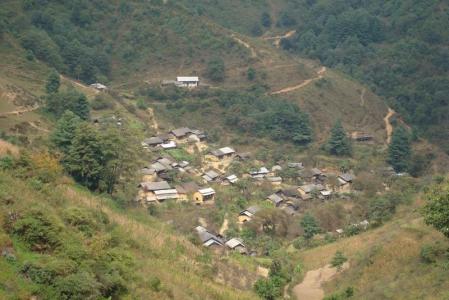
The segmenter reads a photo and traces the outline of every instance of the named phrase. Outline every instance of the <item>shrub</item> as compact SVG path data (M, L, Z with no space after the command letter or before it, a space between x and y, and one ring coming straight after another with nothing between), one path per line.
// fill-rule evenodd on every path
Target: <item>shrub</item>
M48 212L35 209L26 214L13 225L13 233L26 243L32 250L40 251L53 250L61 244L60 238L61 226L48 216Z
M162 291L161 290L161 286L162 288L161 281L158 277L154 276L156 277L152 277L149 282L150 289L156 292Z
M339 270L341 270L341 269L343 265L347 260L347 259L341 251L337 251L334 256L332 260L331 261L331 265Z
M139 98L136 103L137 108L143 110L144 110L148 109L148 105L144 99L140 98Z
M85 271L69 275L63 278L58 279L55 284L56 291L58 295L58 299L65 300L90 300L99 299L101 294L100 291L101 285L96 281L94 276L90 273Z
M435 263L436 261L437 256L438 252L432 245L423 245L421 248L420 255L421 261L427 264Z
M115 102L111 99L110 98L103 95L99 95L95 97L95 98L90 104L91 108L95 110L113 109L115 106Z

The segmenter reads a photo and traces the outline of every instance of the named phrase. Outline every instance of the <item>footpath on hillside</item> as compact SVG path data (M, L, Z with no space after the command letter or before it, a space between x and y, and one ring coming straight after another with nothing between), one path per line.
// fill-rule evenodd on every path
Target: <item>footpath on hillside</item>
M278 48L280 47L280 43L282 39L291 37L292 36L296 33L296 30L293 30L289 31L283 35L267 37L263 37L264 40L274 40L273 44Z
M331 280L338 272L337 268L331 267L331 265L327 265L323 267L315 270L308 271L305 276L303 282L297 285L293 289L293 293L294 297L298 300L322 300L325 294L321 284ZM349 263L347 262L342 266L342 270L349 268Z
M287 87L277 91L271 92L270 95L275 95L282 94L297 90L303 88L308 85L314 81L318 80L324 77L324 75L326 72L326 67L322 67L317 73L317 77L305 80L305 81L297 85L289 87Z
M393 127L390 120L395 114L395 112L393 109L389 108L388 107L388 112L384 119L386 129L387 139L387 144L390 144L393 131Z

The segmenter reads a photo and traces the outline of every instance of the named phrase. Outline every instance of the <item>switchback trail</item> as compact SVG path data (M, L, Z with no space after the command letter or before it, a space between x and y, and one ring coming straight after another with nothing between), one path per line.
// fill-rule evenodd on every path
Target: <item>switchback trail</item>
M315 270L308 271L305 276L303 282L297 285L293 289L293 293L294 297L298 300L322 300L324 297L324 291L322 287L322 284L332 279L338 272L337 268L331 267L331 265L327 265L323 267ZM342 266L342 270L349 268L349 263L347 262Z
M8 112L0 113L0 117L5 117L11 115L20 115L24 113L34 111L40 108L39 104L29 108L25 108Z
M267 37L262 38L265 40L274 40L273 44L277 47L281 46L280 45L281 40L284 38L288 38L292 36L296 33L296 30L291 30L283 35Z
M292 91L300 89L308 85L314 81L323 78L324 75L326 71L326 67L322 67L317 73L317 77L305 80L305 81L297 85L281 89L282 90L275 91L270 93L270 95L274 95L287 93Z
M257 53L255 49L248 43L242 40L233 34L230 36L237 42L242 45L246 48L250 50L251 54L252 59L253 58L257 57Z
M363 88L362 92L361 93L360 100L360 104L363 108L365 105L365 100L366 88Z
M388 107L388 112L384 119L386 129L387 137L387 144L390 144L391 140L391 138L393 131L393 127L391 124L390 119L395 115L395 111L393 109L389 108Z

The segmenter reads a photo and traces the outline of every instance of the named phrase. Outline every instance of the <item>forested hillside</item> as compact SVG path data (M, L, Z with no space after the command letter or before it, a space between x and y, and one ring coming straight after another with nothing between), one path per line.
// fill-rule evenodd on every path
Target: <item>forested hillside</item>
M449 7L446 1L409 1L290 1L289 10L296 20L296 35L282 42L284 48L312 58L318 58L326 65L340 69L349 74L370 84L375 92L385 97L397 111L401 113L407 122L414 125L434 141L439 141L447 147L449 119L449 51L447 43L449 36Z
M0 299L111 299L261 299L265 300L426 299L447 299L449 283L449 206L447 173L449 169L449 99L448 4L441 0L372 0L0 0Z
M426 1L412 0L400 1L365 1L295 0L261 1L253 5L246 1L239 0L227 5L222 4L218 5L213 1L199 1L194 5L184 5L199 15L206 15L228 27L249 34L266 38L294 30L294 34L282 40L282 48L302 56L318 59L325 65L338 69L370 85L374 92L384 97L388 103L422 134L449 150L448 127L449 50L447 44L449 37L449 7L447 1L430 0ZM250 6L249 10L239 10L235 8Z

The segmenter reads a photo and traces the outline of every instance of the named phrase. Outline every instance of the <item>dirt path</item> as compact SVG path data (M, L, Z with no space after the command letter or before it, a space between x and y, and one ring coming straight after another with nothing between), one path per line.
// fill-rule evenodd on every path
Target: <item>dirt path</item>
M262 38L265 40L274 40L273 45L274 45L278 48L280 47L280 43L283 38L288 38L292 36L296 33L296 30L293 30L289 31L283 35L278 36L266 37Z
M365 105L365 100L366 88L363 88L362 92L361 93L360 100L360 104L363 108Z
M25 108L13 111L2 113L0 113L0 117L5 117L11 115L20 115L24 113L34 111L40 108L39 104L34 106L29 108Z
M293 86L285 88L282 89L274 92L271 92L270 95L274 95L287 93L292 91L300 89L308 85L314 81L323 78L326 71L326 67L322 67L317 73L317 77L305 80L305 81L298 85Z
M34 128L40 131L42 131L47 133L51 132L49 130L39 126L34 122L28 122L29 125Z
M226 214L222 225L219 231L219 234L223 236L226 231L228 230L228 226L229 222L227 218L227 216Z
M384 119L386 129L387 137L387 144L390 144L391 140L391 138L393 131L393 127L391 124L390 119L395 115L395 111L393 109L389 108L388 107L388 112Z
M156 120L153 108L148 108L147 110L150 116L151 120L150 127L156 131L156 133L159 133L159 125Z
M90 92L94 94L95 95L99 93L100 91L94 88L81 83L77 81L67 77L63 75L60 75L60 78L63 80L67 81L80 88Z
M208 225L206 219L202 217L199 217L198 220L198 222L202 227L207 228Z
M297 300L322 300L324 297L324 291L322 288L322 284L330 280L338 273L337 269L330 266L331 265L325 265L327 266L314 270L308 271L305 276L303 282L297 285L293 289L293 293ZM342 268L342 270L349 268L349 263L345 263Z
M233 34L230 36L237 42L246 48L250 50L252 59L257 57L257 53L255 49L248 43L242 40Z

